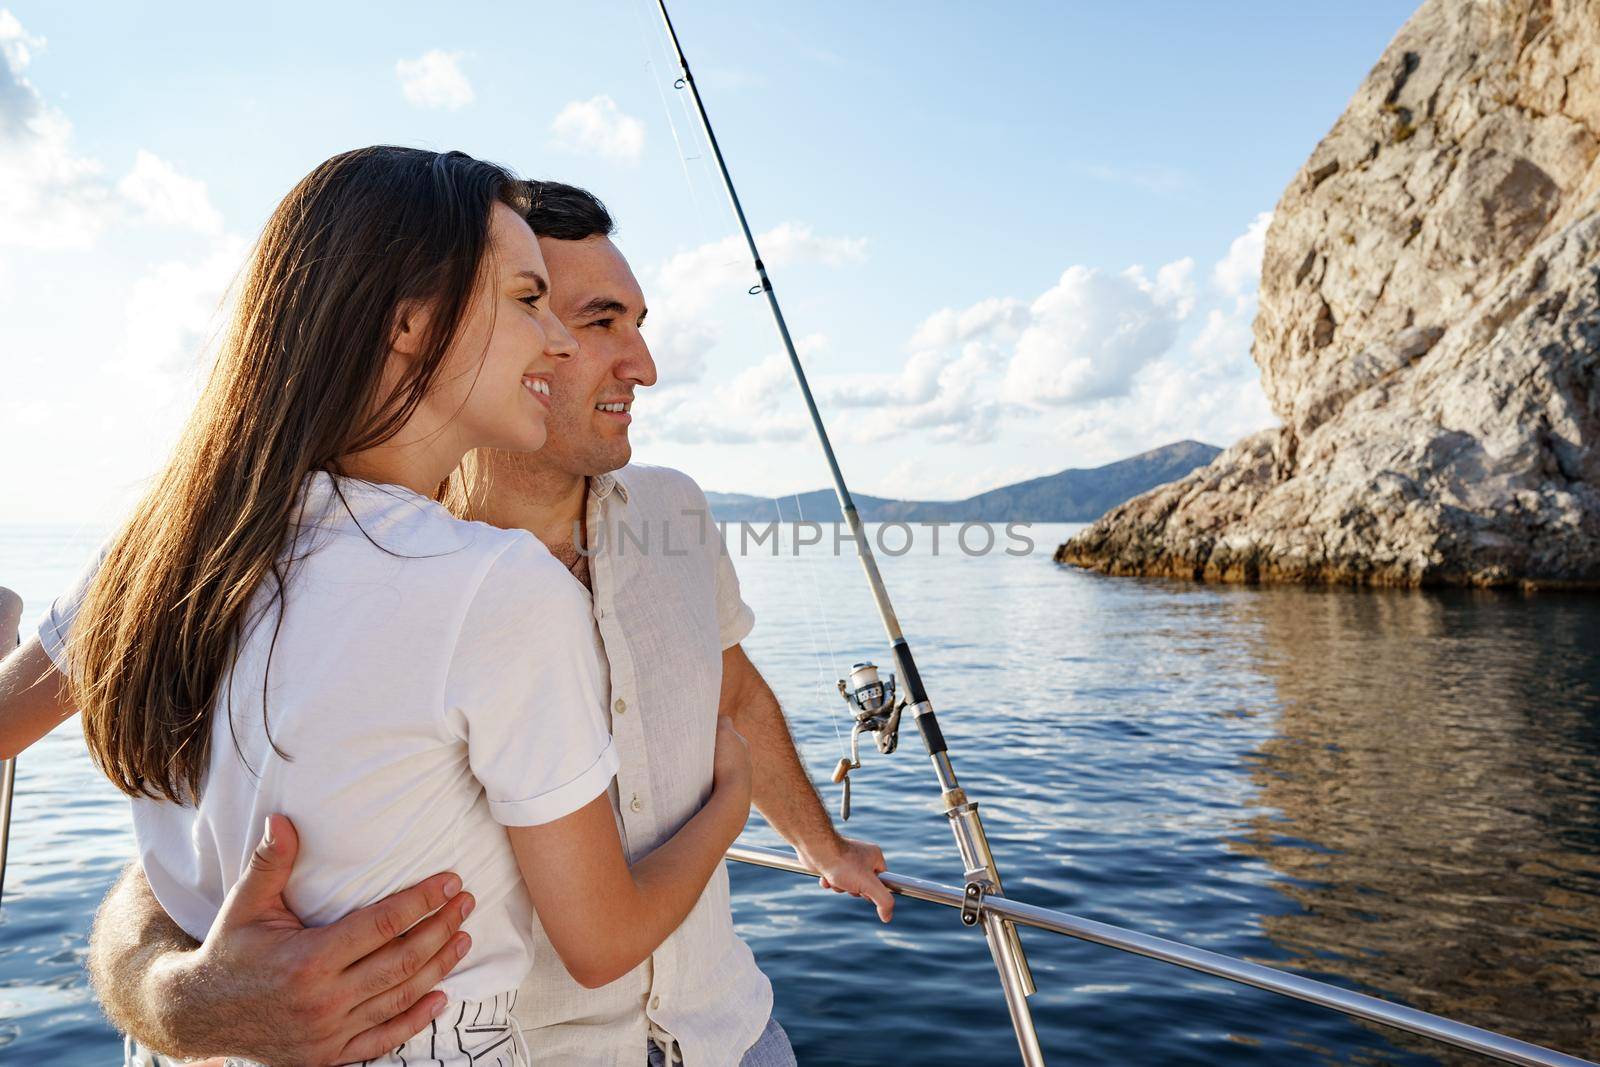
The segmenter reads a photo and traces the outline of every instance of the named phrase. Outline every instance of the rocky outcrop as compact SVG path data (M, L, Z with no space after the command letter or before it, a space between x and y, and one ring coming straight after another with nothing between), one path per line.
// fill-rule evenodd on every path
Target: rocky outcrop
M1283 195L1267 235L1253 353L1281 427L1248 437L1190 476L1129 501L1059 548L1056 559L1114 574L1153 574L1227 581L1600 586L1600 0L1429 0L1409 21Z

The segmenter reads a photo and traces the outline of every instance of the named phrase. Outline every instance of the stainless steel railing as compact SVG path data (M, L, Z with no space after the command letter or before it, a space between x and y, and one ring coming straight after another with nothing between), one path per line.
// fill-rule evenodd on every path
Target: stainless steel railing
M16 771L16 758L0 761L0 902L3 902L4 886L12 808Z
M1221 954L1007 898L987 896L981 907L1014 923L1058 933L1140 955L1332 1009L1357 1018L1386 1025L1510 1063L1540 1067L1597 1067L1593 1062L1411 1008ZM962 888L886 872L879 877L895 894L959 909L966 899ZM818 873L800 863L790 854L760 847L735 844L727 853L728 859L814 877Z
M3 902L4 885L16 774L16 758L0 761L0 902ZM20 622L22 607L21 598L7 589L0 587L0 643L0 647L8 651L20 644Z

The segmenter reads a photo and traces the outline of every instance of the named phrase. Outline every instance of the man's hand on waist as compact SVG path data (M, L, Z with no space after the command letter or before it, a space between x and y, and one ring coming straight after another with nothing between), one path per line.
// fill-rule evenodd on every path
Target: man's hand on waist
M174 991L164 1028L184 1036L183 1044L209 1055L226 1054L271 1064L342 1064L380 1057L427 1027L446 1005L445 994L433 989L466 955L471 938L458 930L475 903L454 874L439 874L324 927L308 928L287 908L283 895L299 845L294 827L286 817L273 815L242 879L233 887L200 950L169 960L163 986Z

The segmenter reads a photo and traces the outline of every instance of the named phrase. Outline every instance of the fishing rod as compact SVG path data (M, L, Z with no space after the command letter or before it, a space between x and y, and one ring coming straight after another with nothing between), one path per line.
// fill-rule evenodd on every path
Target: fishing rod
M1113 948L1332 1009L1352 1017L1385 1025L1523 1067L1597 1067L1592 1061L1360 993L1196 947L1012 899L988 897L982 908L999 912L1015 922ZM894 894L964 910L969 904L963 889L885 871L879 877ZM726 855L736 861L813 877L818 873L786 853L760 847L735 844Z
M833 777L845 788L844 817L848 817L848 772L860 766L857 742L862 732L875 733L880 751L893 752L902 710L908 711L915 722L937 777L942 803L964 865L964 894L974 905L961 912L964 925L981 925L996 966L1024 1065L1042 1067L1044 1059L1026 998L1036 991L1016 926L993 910L980 908L986 898L1003 896L1003 887L975 802L960 786L943 736L841 470L778 301L664 0L655 0L682 73L674 87L689 91L725 190L752 259L759 283L749 291L764 294L829 468L837 497L891 647L903 693L895 700L892 681L879 681L874 664L856 664L850 680L838 684L857 715L850 758L842 759Z

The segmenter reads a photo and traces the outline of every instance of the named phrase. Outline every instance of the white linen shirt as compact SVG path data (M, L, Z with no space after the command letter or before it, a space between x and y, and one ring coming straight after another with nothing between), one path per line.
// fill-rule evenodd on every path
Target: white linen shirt
M609 672L611 729L621 764L611 792L627 854L635 862L666 840L703 805L711 790L723 650L741 642L754 626L754 614L740 597L738 580L700 488L685 474L665 468L634 465L590 480L586 517L593 613ZM584 989L568 975L538 930L533 969L518 995L517 1012L535 1062L577 1067L639 1067L643 1062L651 1026L675 1037L686 1067L734 1067L760 1035L772 1011L772 989L746 944L733 931L726 866L720 864L692 912L649 958L627 975L596 990Z
M277 634L268 589L259 590L230 675L232 724L222 697L212 716L209 763L198 805L188 806L144 798L133 799L133 823L144 870L161 907L193 938L204 939L230 889L246 868L269 813L282 812L293 820L301 843L285 901L308 926L324 925L443 869L457 872L474 895L477 907L462 926L473 938L472 952L440 985L451 1000L484 1000L515 989L532 966L562 968L552 948L536 937L532 905L503 826L544 824L576 810L606 791L618 760L604 720L605 685L594 649L589 605L582 586L531 534L457 520L438 504L406 489L317 474L308 477L296 549L303 557L290 573ZM60 669L85 582L55 602L40 627L40 641Z

